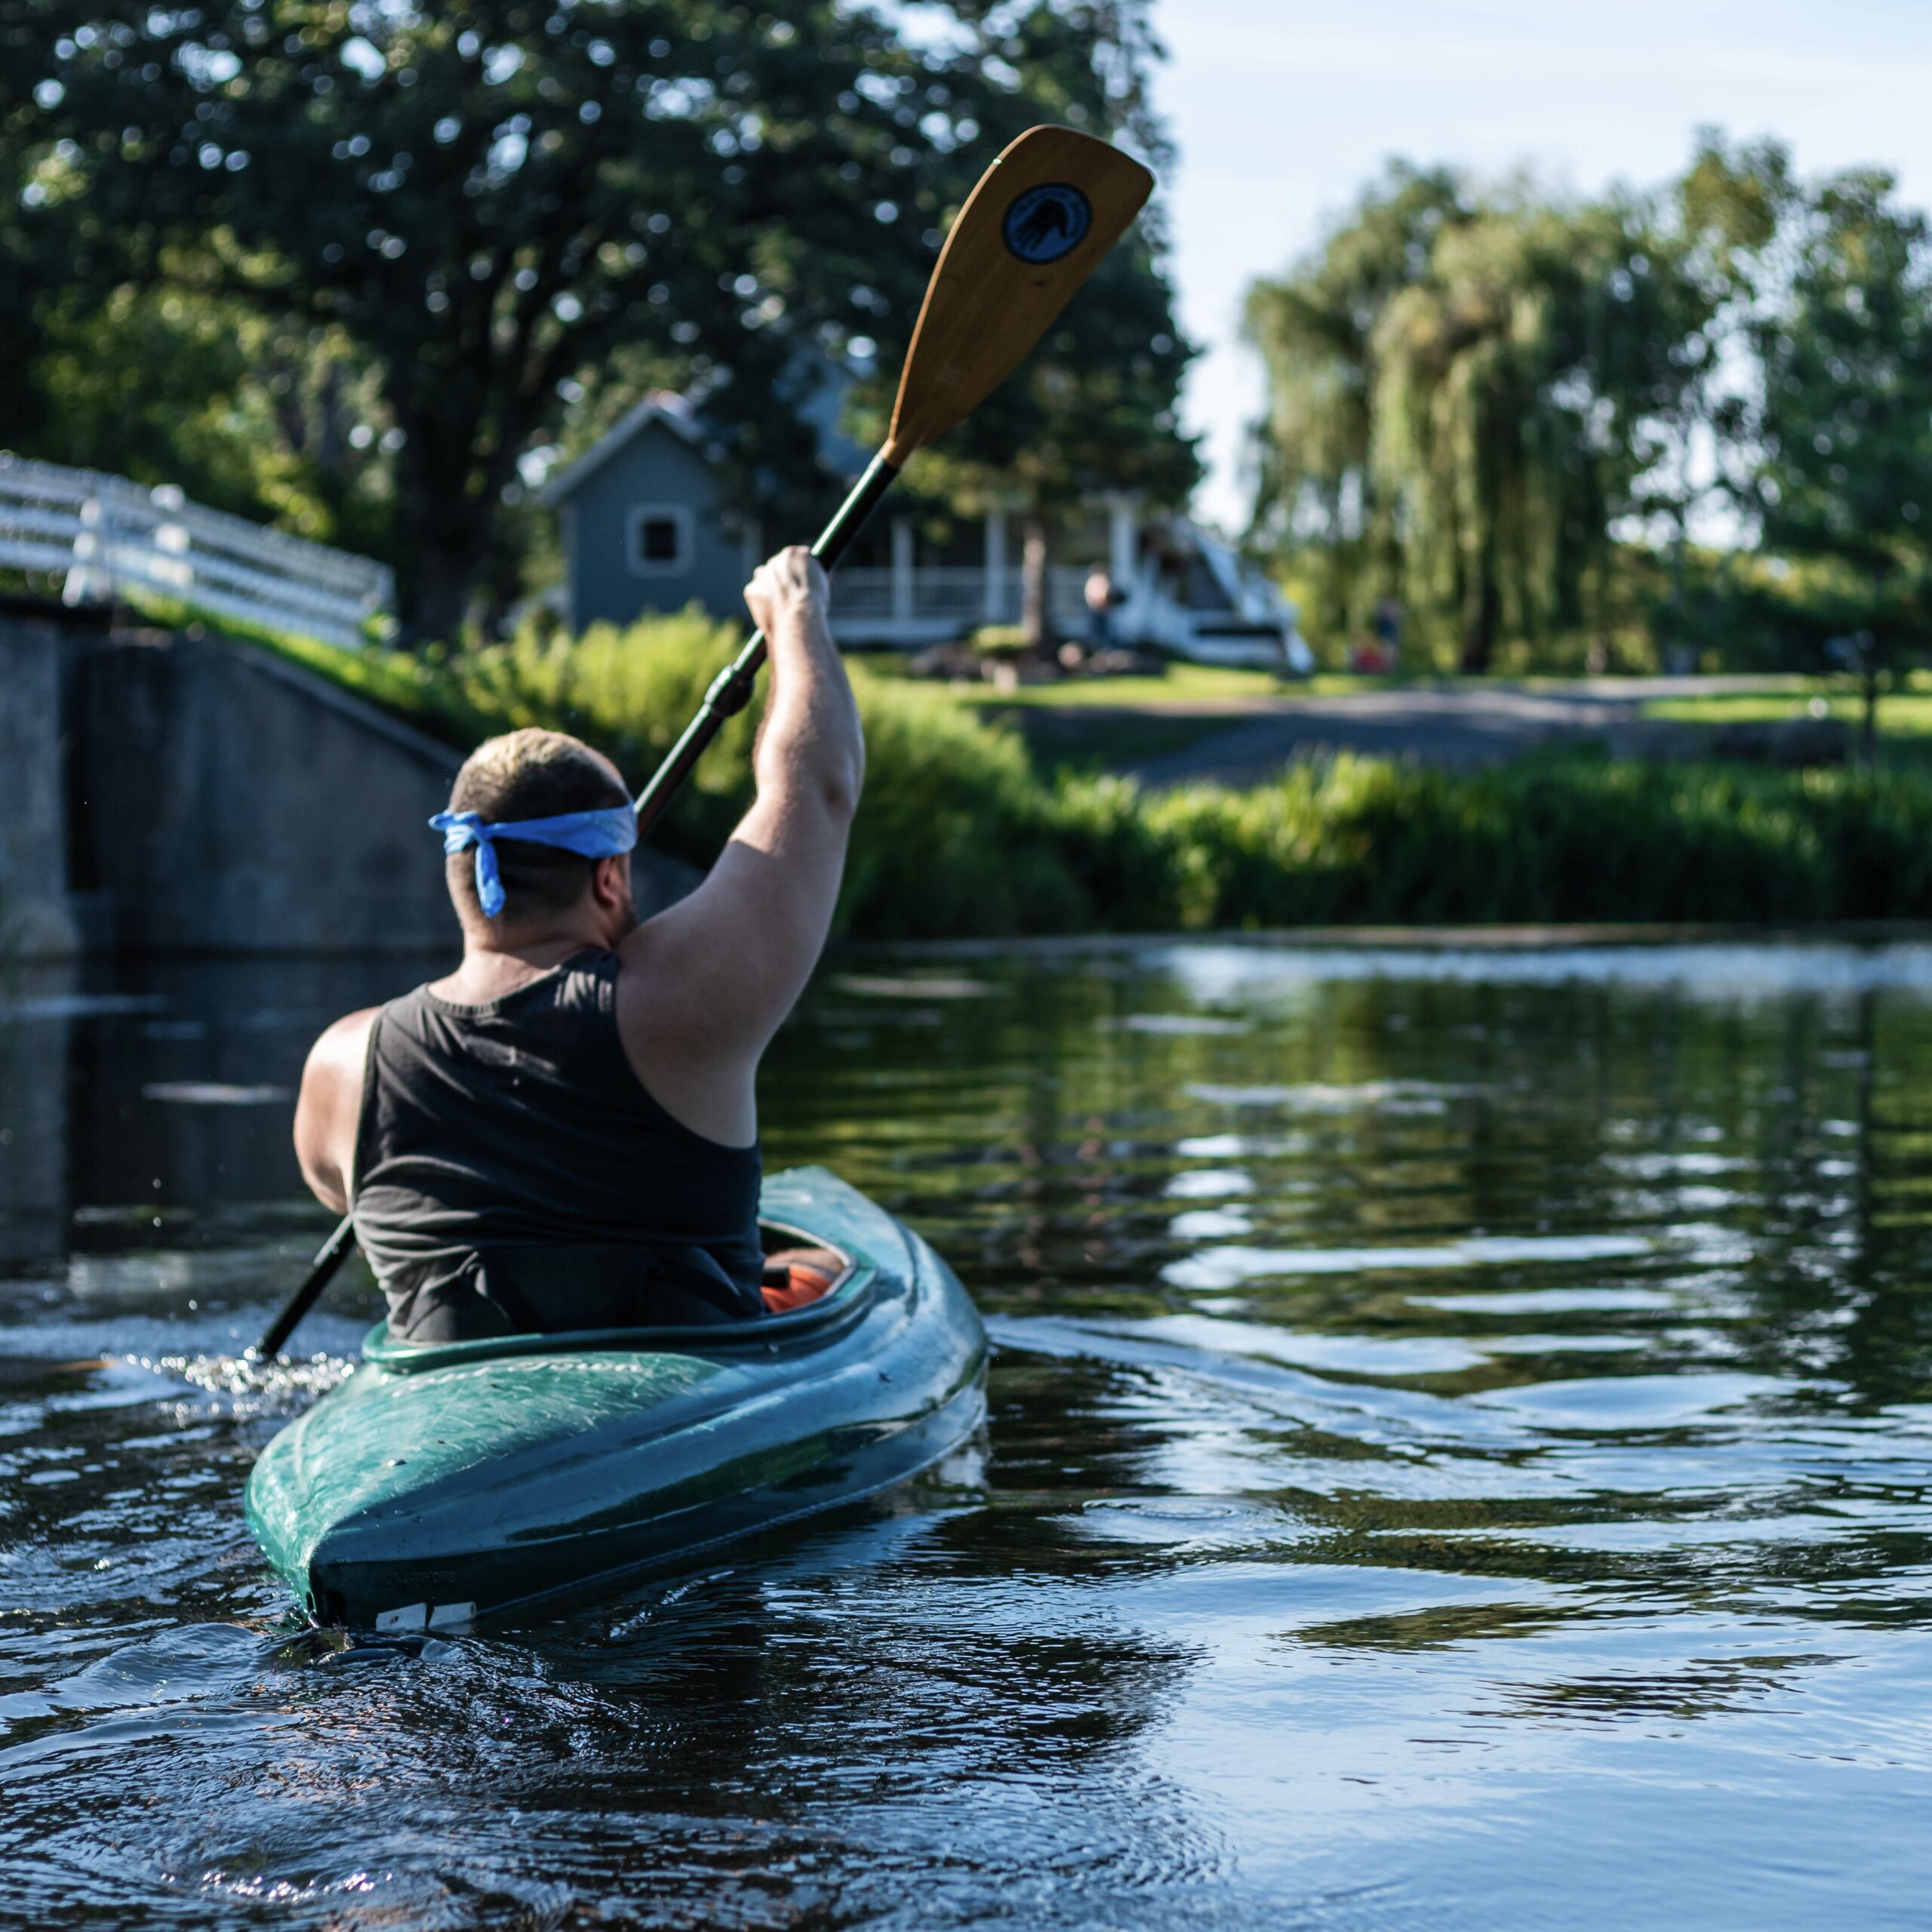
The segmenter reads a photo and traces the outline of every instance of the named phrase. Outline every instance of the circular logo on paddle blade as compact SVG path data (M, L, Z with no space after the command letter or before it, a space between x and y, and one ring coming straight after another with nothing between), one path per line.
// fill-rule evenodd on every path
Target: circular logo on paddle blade
M1017 195L1006 212L1001 230L1008 251L1023 262L1039 266L1060 260L1076 248L1091 228L1093 208L1085 193L1070 184L1050 183L1035 186Z

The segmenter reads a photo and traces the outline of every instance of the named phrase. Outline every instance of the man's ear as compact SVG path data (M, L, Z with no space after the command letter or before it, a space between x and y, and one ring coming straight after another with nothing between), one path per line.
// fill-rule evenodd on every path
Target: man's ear
M622 903L631 889L630 856L628 853L601 858L594 861L591 891L594 899L601 906L615 908Z

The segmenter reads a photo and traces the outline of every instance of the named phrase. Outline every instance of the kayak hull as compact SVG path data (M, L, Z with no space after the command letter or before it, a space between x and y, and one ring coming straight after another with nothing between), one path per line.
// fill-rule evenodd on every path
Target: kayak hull
M831 1293L811 1307L743 1324L411 1347L373 1331L356 1372L272 1441L251 1475L244 1507L263 1552L313 1619L386 1630L447 1628L561 1595L589 1595L734 1540L884 1491L937 1463L972 1436L984 1418L985 1331L958 1279L919 1237L824 1170L804 1169L768 1179L761 1209L764 1221L845 1256L850 1264Z

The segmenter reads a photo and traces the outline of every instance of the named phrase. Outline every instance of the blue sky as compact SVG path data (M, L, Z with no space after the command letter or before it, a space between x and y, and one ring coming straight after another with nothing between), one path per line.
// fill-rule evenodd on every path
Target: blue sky
M1460 164L1494 176L1526 164L1558 184L1587 192L1617 180L1648 185L1681 166L1699 125L1717 124L1734 137L1780 136L1807 173L1863 162L1891 167L1915 200L1932 204L1932 0L1157 0L1157 24L1172 56L1158 81L1158 97L1181 152L1167 190L1183 324L1204 351L1187 395L1189 426L1207 431L1213 469L1196 506L1223 522L1245 520L1238 466L1242 426L1260 412L1259 365L1237 341L1241 295L1254 276L1275 271L1312 247L1389 155Z

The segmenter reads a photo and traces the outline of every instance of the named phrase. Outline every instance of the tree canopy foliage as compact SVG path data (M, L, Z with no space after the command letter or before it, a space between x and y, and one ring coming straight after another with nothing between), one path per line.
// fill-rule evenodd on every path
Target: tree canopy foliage
M1752 452L1746 482L1766 549L1781 558L1809 565L1798 615L1816 638L1866 675L1869 739L1878 675L1932 641L1932 227L1922 212L1900 207L1890 176L1861 170L1832 179L1790 210L1780 230L1783 246L1757 267L1749 334L1762 372L1761 386L1739 414Z
M1687 238L1634 199L1568 206L1540 198L1523 183L1485 195L1453 174L1396 166L1370 192L1318 257L1281 282L1258 285L1248 304L1249 329L1269 361L1273 402L1266 471L1266 499L1284 534L1329 552L1322 589L1334 623L1355 623L1378 598L1400 598L1431 642L1453 646L1463 669L1486 669L1497 639L1586 627L1604 572L1613 521L1640 508L1639 482L1662 457L1669 424L1708 363L1717 294L1694 270Z
M1734 148L1706 135L1681 178L1654 192L1583 200L1550 195L1524 180L1486 189L1451 171L1393 165L1307 261L1251 292L1247 321L1270 376L1257 527L1300 567L1317 628L1349 635L1387 598L1404 606L1419 657L1483 669L1503 641L1547 649L1564 639L1603 640L1626 617L1632 585L1642 585L1653 629L1667 641L1697 641L1684 562L1699 511L1718 512L1729 549L1778 561L1750 577L1759 618L1788 656L1834 633L1870 632L1873 651L1929 641L1920 509L1932 486L1932 254L1924 218L1898 206L1890 177L1863 171L1802 184L1775 143Z
M0 303L0 332L35 373L0 433L17 448L189 483L236 508L241 498L391 558L414 631L451 632L485 588L515 592L517 503L548 451L650 387L672 384L699 395L748 510L782 516L829 491L800 412L833 360L901 346L946 222L998 146L1032 122L1054 118L1158 149L1146 98L1146 0L1046 0L996 8L967 0L928 8L916 44L881 9L841 0L475 0L462 6L340 0L216 0L170 9L93 0L0 0L0 162L14 177L0 226L4 266L20 271ZM1097 474L1126 474L1174 496L1193 481L1171 414L1184 358L1152 229L1048 344L1024 388L977 420L968 460L1004 463L1041 500ZM1065 428L1061 467L1025 463L1048 428Z

